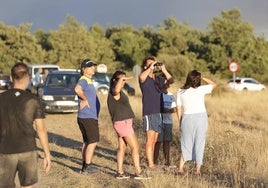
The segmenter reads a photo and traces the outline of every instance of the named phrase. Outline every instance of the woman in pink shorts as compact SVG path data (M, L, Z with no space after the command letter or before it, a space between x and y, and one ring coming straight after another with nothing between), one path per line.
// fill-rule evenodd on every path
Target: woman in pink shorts
M117 164L118 172L116 178L119 179L126 179L131 177L128 174L124 172L123 167L124 156L126 151L127 145L131 148L131 154L135 169L135 174L134 179L148 179L149 177L143 173L140 166L139 151L139 145L135 134L132 125L133 123L134 113L130 105L128 96L122 91L126 80L129 79L126 75L126 73L122 71L116 71L113 75L110 82L110 89L109 94L107 100L107 104L108 108L113 124L114 129L118 136Z

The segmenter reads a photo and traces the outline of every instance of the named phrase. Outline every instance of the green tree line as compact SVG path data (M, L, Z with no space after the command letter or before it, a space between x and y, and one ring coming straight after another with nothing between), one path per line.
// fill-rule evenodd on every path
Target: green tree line
M189 70L195 69L218 76L220 78L230 79L232 75L228 69L229 62L234 61L238 62L240 66L237 76L248 76L256 78L263 82L268 83L268 43L264 36L257 36L254 32L254 26L242 19L240 11L236 9L224 11L218 16L213 18L211 22L207 25L206 31L201 31L197 29L192 29L189 25L179 22L171 16L156 26L152 27L147 25L137 29L130 25L113 26L109 25L105 29L97 23L88 28L77 20L72 15L67 15L65 21L59 26L57 30L45 31L41 29L31 32L31 24L22 24L18 27L6 25L0 22L0 72L8 72L14 63L20 61L30 64L56 64L63 68L74 68L78 69L81 61L86 58L90 58L99 64L103 63L107 65L109 72L119 69L131 71L134 65L141 65L143 58L147 56L155 56L159 61L163 62L176 78L180 78L185 77Z

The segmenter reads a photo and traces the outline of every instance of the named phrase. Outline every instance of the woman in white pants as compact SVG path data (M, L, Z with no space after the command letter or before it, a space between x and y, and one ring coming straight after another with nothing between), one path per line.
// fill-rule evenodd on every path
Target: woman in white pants
M184 172L183 167L185 162L193 159L196 163L196 170L195 174L200 176L201 172L201 166L203 163L203 156L205 145L206 133L208 125L208 118L205 105L204 98L205 94L210 94L215 87L216 87L216 83L207 78L203 77L197 70L193 70L188 73L185 84L178 90L177 97L177 113L179 120L180 125L181 137L180 141L182 154L180 158L180 162L178 170L178 174L183 174ZM207 85L201 85L201 80L205 81Z

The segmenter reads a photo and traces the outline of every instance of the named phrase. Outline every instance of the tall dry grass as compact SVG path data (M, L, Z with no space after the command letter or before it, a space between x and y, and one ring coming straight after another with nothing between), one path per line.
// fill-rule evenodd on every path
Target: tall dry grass
M101 140L95 152L94 161L102 171L99 175L82 175L78 173L81 166L81 136L76 123L76 114L47 115L46 124L48 128L50 140L50 146L53 157L53 166L51 171L47 176L40 172L40 181L36 187L91 187L95 188L104 187L108 188L113 187L128 187L163 188L198 187L202 188L213 187L268 187L268 172L267 168L268 164L268 126L267 128L268 117L266 114L268 111L268 91L260 92L237 92L228 90L220 84L213 94L206 97L206 104L209 117L209 125L204 156L204 164L202 167L202 177L198 178L193 175L195 167L193 162L186 162L185 169L188 175L184 177L174 175L174 170L169 170L163 173L154 173L151 180L139 181L133 179L125 180L117 180L113 177L116 173L116 161L117 137L113 129L106 103L106 96L100 96L102 106L99 120ZM131 104L136 116L134 123L134 127L140 144L140 155L142 168L146 169L147 164L145 154L145 134L142 130L141 112L142 108L141 99L141 94L137 83L133 80L131 83L136 89L136 96L129 96ZM174 114L173 140L171 147L171 163L178 165L181 152L179 139L178 122ZM126 155L124 166L126 172L134 173L129 148ZM175 95L180 84L174 84L170 89ZM160 158L163 162L163 156L161 151Z
M240 92L229 90L221 84L216 89L212 95L206 97L206 104L209 117L209 128L207 134L207 139L204 157L204 164L202 168L203 176L202 181L197 181L190 176L188 178L180 179L174 178L173 176L159 175L151 182L147 184L145 182L145 187L158 187L162 184L165 187L181 187L182 184L188 187L195 187L195 183L200 187L268 187L268 172L267 168L268 164L268 117L266 113L268 110L268 98L267 91L259 92ZM142 131L141 112L141 95L138 86L133 83L138 91L136 97L130 97L131 104L136 115L135 128L137 134L141 145L141 157L146 166L146 162L144 152L145 135ZM180 134L178 130L178 121L174 114L174 128L171 154L172 162L178 165L178 161L180 153L180 145L179 140ZM194 169L194 162L187 162L186 168L190 175ZM178 84L169 89L176 95ZM115 139L114 136L108 139Z

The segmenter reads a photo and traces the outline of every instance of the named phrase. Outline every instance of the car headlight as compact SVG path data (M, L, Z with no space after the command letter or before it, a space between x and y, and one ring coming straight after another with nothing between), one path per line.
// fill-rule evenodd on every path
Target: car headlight
M43 100L48 101L53 101L54 99L54 97L50 95L43 95L42 98Z

